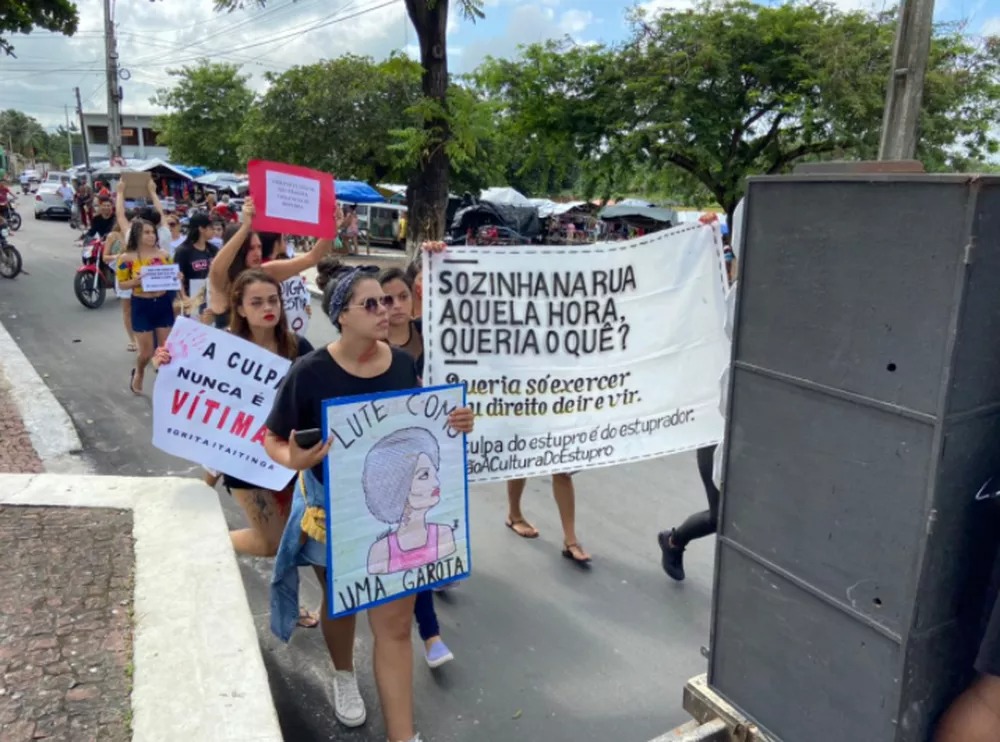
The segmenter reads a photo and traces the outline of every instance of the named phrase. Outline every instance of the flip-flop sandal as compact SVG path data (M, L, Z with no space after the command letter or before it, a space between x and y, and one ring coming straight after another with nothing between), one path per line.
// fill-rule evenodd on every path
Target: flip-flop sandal
M297 626L303 628L316 628L320 623L319 618L306 609L300 607L299 615L297 622Z
M508 519L505 523L506 527L513 531L514 533L520 537L528 539L534 539L539 537L539 530L523 519L512 520ZM531 530L531 533L525 533L517 529L519 525L523 526Z
M136 368L132 368L130 374L130 379L129 388L132 393L137 396L142 396L142 391L136 391L134 386L134 382L137 371Z
M126 347L127 352L137 352L137 347L135 343L131 342L127 344L127 349Z
M578 565L582 566L586 566L590 564L592 560L590 556L583 558L577 557L573 550L575 549L583 553L582 546L577 543L572 543L570 544L565 544L565 548L562 552L562 556L573 561Z

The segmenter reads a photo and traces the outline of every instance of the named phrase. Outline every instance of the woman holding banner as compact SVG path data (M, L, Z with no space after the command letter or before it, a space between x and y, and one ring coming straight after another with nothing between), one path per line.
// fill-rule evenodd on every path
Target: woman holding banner
M299 360L284 379L267 422L266 451L275 462L300 472L297 496L293 498L292 509L276 560L271 593L271 625L273 633L286 642L294 629L298 603L298 566L313 565L324 587L322 629L334 666L334 713L344 726L360 726L366 720L366 710L358 689L353 660L355 615L330 620L326 573L325 461L333 439L303 449L296 441L296 432L323 428L323 401L340 397L411 389L420 385L412 357L386 343L389 327L388 309L391 301L375 278L360 270L354 270L324 288L323 308L341 334L337 340ZM418 742L413 723L412 655L411 634L414 596L395 598L367 610L374 639L375 676L390 742ZM452 411L447 422L457 432L472 432L474 415L468 407Z
M271 252L266 251L260 235L252 231L252 220L256 212L252 198L247 198L241 211L242 221L238 229L229 235L224 245L213 261L208 276L210 292L209 308L216 317L216 326L228 325L230 288L241 273L248 269L259 268L280 283L317 265L333 248L333 241L326 239L318 240L314 248L306 254L285 260L275 261ZM273 251L280 241L269 238L269 249Z
M158 248L156 231L153 223L140 219L134 219L128 229L125 254L119 260L116 273L119 290L132 290L131 301L132 325L138 346L136 363L130 374L130 390L137 395L142 393L145 369L153 357L154 347L164 345L174 321L174 313L172 303L172 291L147 291L142 288L142 270L148 266L172 264L172 260L167 252Z

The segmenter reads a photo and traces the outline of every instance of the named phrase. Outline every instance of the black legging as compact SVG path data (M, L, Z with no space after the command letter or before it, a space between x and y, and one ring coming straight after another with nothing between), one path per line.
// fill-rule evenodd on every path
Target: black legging
M697 449L696 456L699 473L702 480L708 502L708 509L690 516L673 534L671 539L674 546L684 548L690 541L714 534L717 529L718 510L720 493L713 480L713 460L717 445Z

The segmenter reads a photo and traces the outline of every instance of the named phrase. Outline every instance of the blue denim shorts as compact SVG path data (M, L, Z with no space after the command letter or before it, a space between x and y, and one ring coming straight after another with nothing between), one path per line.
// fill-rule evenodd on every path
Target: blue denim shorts
M326 544L318 541L308 536L302 548L301 555L309 564L325 568L327 565L327 548Z

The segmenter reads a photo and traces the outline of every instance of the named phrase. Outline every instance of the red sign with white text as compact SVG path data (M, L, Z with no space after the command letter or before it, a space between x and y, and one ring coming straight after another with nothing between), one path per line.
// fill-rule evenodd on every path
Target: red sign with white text
M249 191L254 200L256 211L252 227L259 231L332 239L336 236L335 210L336 206L333 178L330 174L297 166L267 161L255 160L248 163Z

